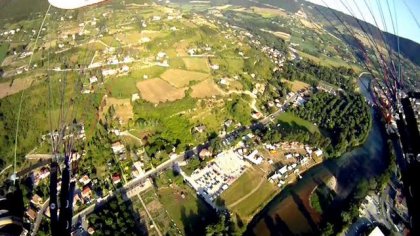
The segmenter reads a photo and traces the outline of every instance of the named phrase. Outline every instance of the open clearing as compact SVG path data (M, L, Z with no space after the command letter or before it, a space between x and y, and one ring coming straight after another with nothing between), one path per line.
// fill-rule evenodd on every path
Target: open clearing
M291 81L283 79L282 78L282 82L289 84L291 86L291 90L294 92L296 92L300 90L309 88L310 85L306 83L300 81L294 80L296 81Z
M312 133L318 132L319 133L320 132L319 128L310 122L306 120L302 119L291 113L287 112L285 112L278 116L278 120L284 123L288 123L288 125L295 126L297 125L300 126L304 127Z
M209 73L210 71L208 60L205 58L183 58L183 60L187 69L193 71L199 71Z
M198 199L195 195L185 189L173 186L173 188L162 188L158 190L159 199L170 216L175 222L178 227L187 232L192 229L185 229L190 227L186 221L187 218L192 223L200 224L201 222L200 215L210 210L205 204L202 200Z
M183 70L177 69L170 69L166 71L161 75L162 79L168 82L172 85L178 88L182 88L186 86L188 86L191 81L202 81L208 78L209 74L202 73Z
M220 95L222 94L221 91L212 79L207 79L207 80L200 82L200 83L193 86L192 87L192 91L191 96L194 98L205 98Z
M279 189L274 185L268 182L264 173L260 169L254 168L250 168L239 178L229 187L229 189L222 193L221 197L227 207L234 213L238 214L242 220L247 224L252 218L274 195Z
M10 81L8 82L0 83L0 99L10 95L12 95L26 89L30 87L34 79L28 78L25 79L17 79L13 81L12 86Z
M234 203L242 197L249 193L255 188L257 187L259 182L260 182L261 178L264 178L262 172L256 169L252 168L250 168L233 183L226 191L221 194L221 197L224 201L226 206L229 206Z
M188 55L187 51L190 43L189 42L185 40L182 40L180 41L176 43L175 43L173 47L175 48L177 55L177 56L181 56L181 57L185 56L189 56Z
M318 33L322 33L321 32L322 27L315 23L309 21L305 19L300 19L300 22L306 27L304 28L309 28L314 30L318 32Z
M167 82L161 79L157 78L138 82L137 87L139 90L142 98L147 101L154 103L158 103L162 102L173 101L180 99L184 97L186 88L176 88Z
M276 186L270 183L265 179L263 181L255 191L246 198L241 201L230 209L233 212L237 213L244 222L246 223L250 222L254 215L262 209L272 198L275 194L279 192L279 188ZM262 179L266 177L261 177Z
M127 124L130 119L133 119L134 114L133 112L133 108L130 102L130 99L120 99L109 97L104 97L105 103L105 105L100 113L100 118L103 118L106 113L111 106L113 106L114 107L116 116L120 119L121 119L124 124Z
M251 8L253 12L258 14L264 17L274 17L278 16L283 17L287 17L287 13L283 10L281 9L267 8L253 7Z
M282 39L286 41L290 41L291 35L287 33L279 31L275 32L270 32L277 37Z
M4 44L0 44L0 65L1 65L5 57L6 57L9 46L9 44L5 43Z
M141 43L143 39L148 38L149 40L153 40L159 37L163 37L167 35L168 34L158 31L148 30L144 30L140 32L134 31L119 33L115 37L119 39L125 44L134 44Z

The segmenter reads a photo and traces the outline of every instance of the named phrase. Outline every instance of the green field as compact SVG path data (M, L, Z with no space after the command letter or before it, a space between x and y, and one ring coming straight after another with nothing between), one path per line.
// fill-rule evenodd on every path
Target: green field
M279 189L274 185L265 180L262 184L258 189L258 190L238 204L231 209L232 211L237 213L244 222L249 222L257 212L261 210L272 198L278 191Z
M316 133L314 132L320 133L320 132L319 128L310 122L306 120L300 118L291 113L287 112L285 112L278 116L277 120L284 123L288 123L290 125L294 126L296 125L304 127L309 131L312 133Z
M264 174L260 169L254 168L250 168L229 187L226 191L222 193L221 198L221 202L218 204L222 204L226 207L233 213L237 214L243 222L249 222L252 218L274 195L278 190L278 188L272 184L268 182ZM251 194L248 196L246 195Z
M184 234L189 235L203 235L205 226L214 219L214 211L201 199L197 197L196 193L182 182L182 176L172 176L169 180L173 180L172 184L165 184L159 187L157 193L159 197L159 200L163 207L168 213L170 217L174 220L178 228L184 231ZM163 174L158 178L168 178L169 176Z
M225 205L228 206L233 203L240 199L242 197L249 193L260 183L261 179L266 177L262 177L262 172L256 169L248 169L245 173L238 178L229 188L229 189L224 192L220 195L223 200Z
M354 64L350 64L337 57L333 58L329 58L325 56L321 56L317 57L304 52L298 51L298 54L303 57L311 60L322 65L334 67L341 67L339 66L345 67L349 67L353 69L357 72L361 71L361 70L360 66Z
M0 66L1 64L5 58L6 57L9 46L9 44L5 43L4 44L0 44Z
M129 76L127 77L121 77L111 78L106 81L105 85L107 89L107 90L111 92L111 96L117 98L131 98L131 94L138 93L138 90L136 86L136 81L139 80Z

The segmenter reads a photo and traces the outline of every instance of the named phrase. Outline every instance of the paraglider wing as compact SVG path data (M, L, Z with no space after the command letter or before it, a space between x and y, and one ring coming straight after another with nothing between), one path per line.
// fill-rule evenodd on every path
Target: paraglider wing
M75 9L84 7L95 4L100 3L105 1L107 0L48 0L51 5L57 8L64 9Z

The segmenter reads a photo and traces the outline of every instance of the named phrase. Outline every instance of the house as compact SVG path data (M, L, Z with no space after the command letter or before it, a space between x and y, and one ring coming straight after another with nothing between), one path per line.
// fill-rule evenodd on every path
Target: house
M43 204L43 200L39 195L35 194L32 198L31 201L34 205L39 207L40 206Z
M42 169L41 167L40 174L40 178L43 179L49 176L50 175L50 171L47 167L43 167Z
M122 66L121 71L124 72L129 72L129 67L127 65L123 65L125 66Z
M312 154L312 150L309 146L305 146L306 153L307 152L310 156Z
M159 60L160 60L166 57L166 53L164 52L159 52L157 55L156 59Z
M31 207L26 211L25 215L26 214L31 221L34 221L35 220L37 215L36 211L32 208Z
M141 38L140 42L143 43L147 43L151 41L152 40L148 37L145 37Z
M132 175L133 177L137 177L145 172L143 171L142 167L145 165L140 161L136 161L138 162L134 162L132 168Z
M220 67L218 66L220 65L214 64L212 66L211 64L211 69L214 70L219 70Z
M293 156L293 155L289 153L290 154L285 155L285 158L288 159L292 158Z
M320 149L319 149L314 152L317 157L320 157L323 153L324 152Z
M105 76L110 76L115 75L117 74L117 70L111 69L104 69L106 70L102 70L102 75Z
M263 159L262 157L257 156L258 152L259 151L255 150L250 154L245 157L245 158L251 162L252 163L256 165L258 165L262 163Z
M93 227L89 227L87 230L87 231L89 235L93 235L95 232L94 228Z
M222 85L229 85L229 83L228 79L224 78L223 78L218 82Z
M263 116L263 114L259 112L256 112L252 114L252 118L257 120L262 118Z
M230 127L233 123L233 120L229 119L230 120L226 120L224 123L224 124L226 127Z
M87 175L85 175L78 181L84 185L88 185L86 184L90 183L91 180L90 179Z
M131 101L134 102L140 99L140 97L138 93L134 93L133 95L132 93Z
M196 51L196 49L190 49L187 51L190 56L191 56L195 55Z
M91 85L98 82L98 78L96 76L92 76L89 80L89 81Z
M130 56L126 56L125 58L124 56L123 62L126 63L130 63L134 61L135 60L131 57Z
M305 164L309 161L308 157L304 157L300 162L303 166Z
M200 159L203 160L206 158L210 157L212 156L212 152L210 152L210 151L206 149L202 149L199 154Z
M201 125L194 127L194 130L200 133L204 132L206 128L206 126L204 125Z
M83 191L81 193L82 198L90 198L91 192L91 190L89 186L85 186L83 189Z
M115 173L115 174L112 175L112 180L114 185L115 185L121 182L121 179L120 174Z
M117 143L113 143L111 147L114 153L114 154L119 155L117 154L121 154L125 152L125 146L119 142L115 142Z
M278 170L278 174L279 172L282 176L284 174L289 170L287 170L287 166L284 166Z

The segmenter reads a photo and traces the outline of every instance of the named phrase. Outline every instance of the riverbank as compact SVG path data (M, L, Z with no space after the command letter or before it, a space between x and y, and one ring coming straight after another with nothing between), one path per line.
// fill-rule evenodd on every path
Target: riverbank
M334 200L334 205L338 206L349 196L353 189L361 179L368 179L376 176L384 170L385 166L383 160L387 158L386 147L386 133L382 124L375 114L375 112L372 108L372 128L364 144L352 151L345 154L339 158L325 161L325 162L312 168L305 173L299 182L286 188L279 194L259 213L254 218L248 226L247 231L247 235L275 235L281 232L288 235L295 234L313 233L317 231L318 224L321 219L320 214L311 208L309 199L312 190L321 183L324 183L333 176L337 179L337 194ZM367 99L371 99L368 92L361 86L361 92ZM337 211L339 208L329 209Z

